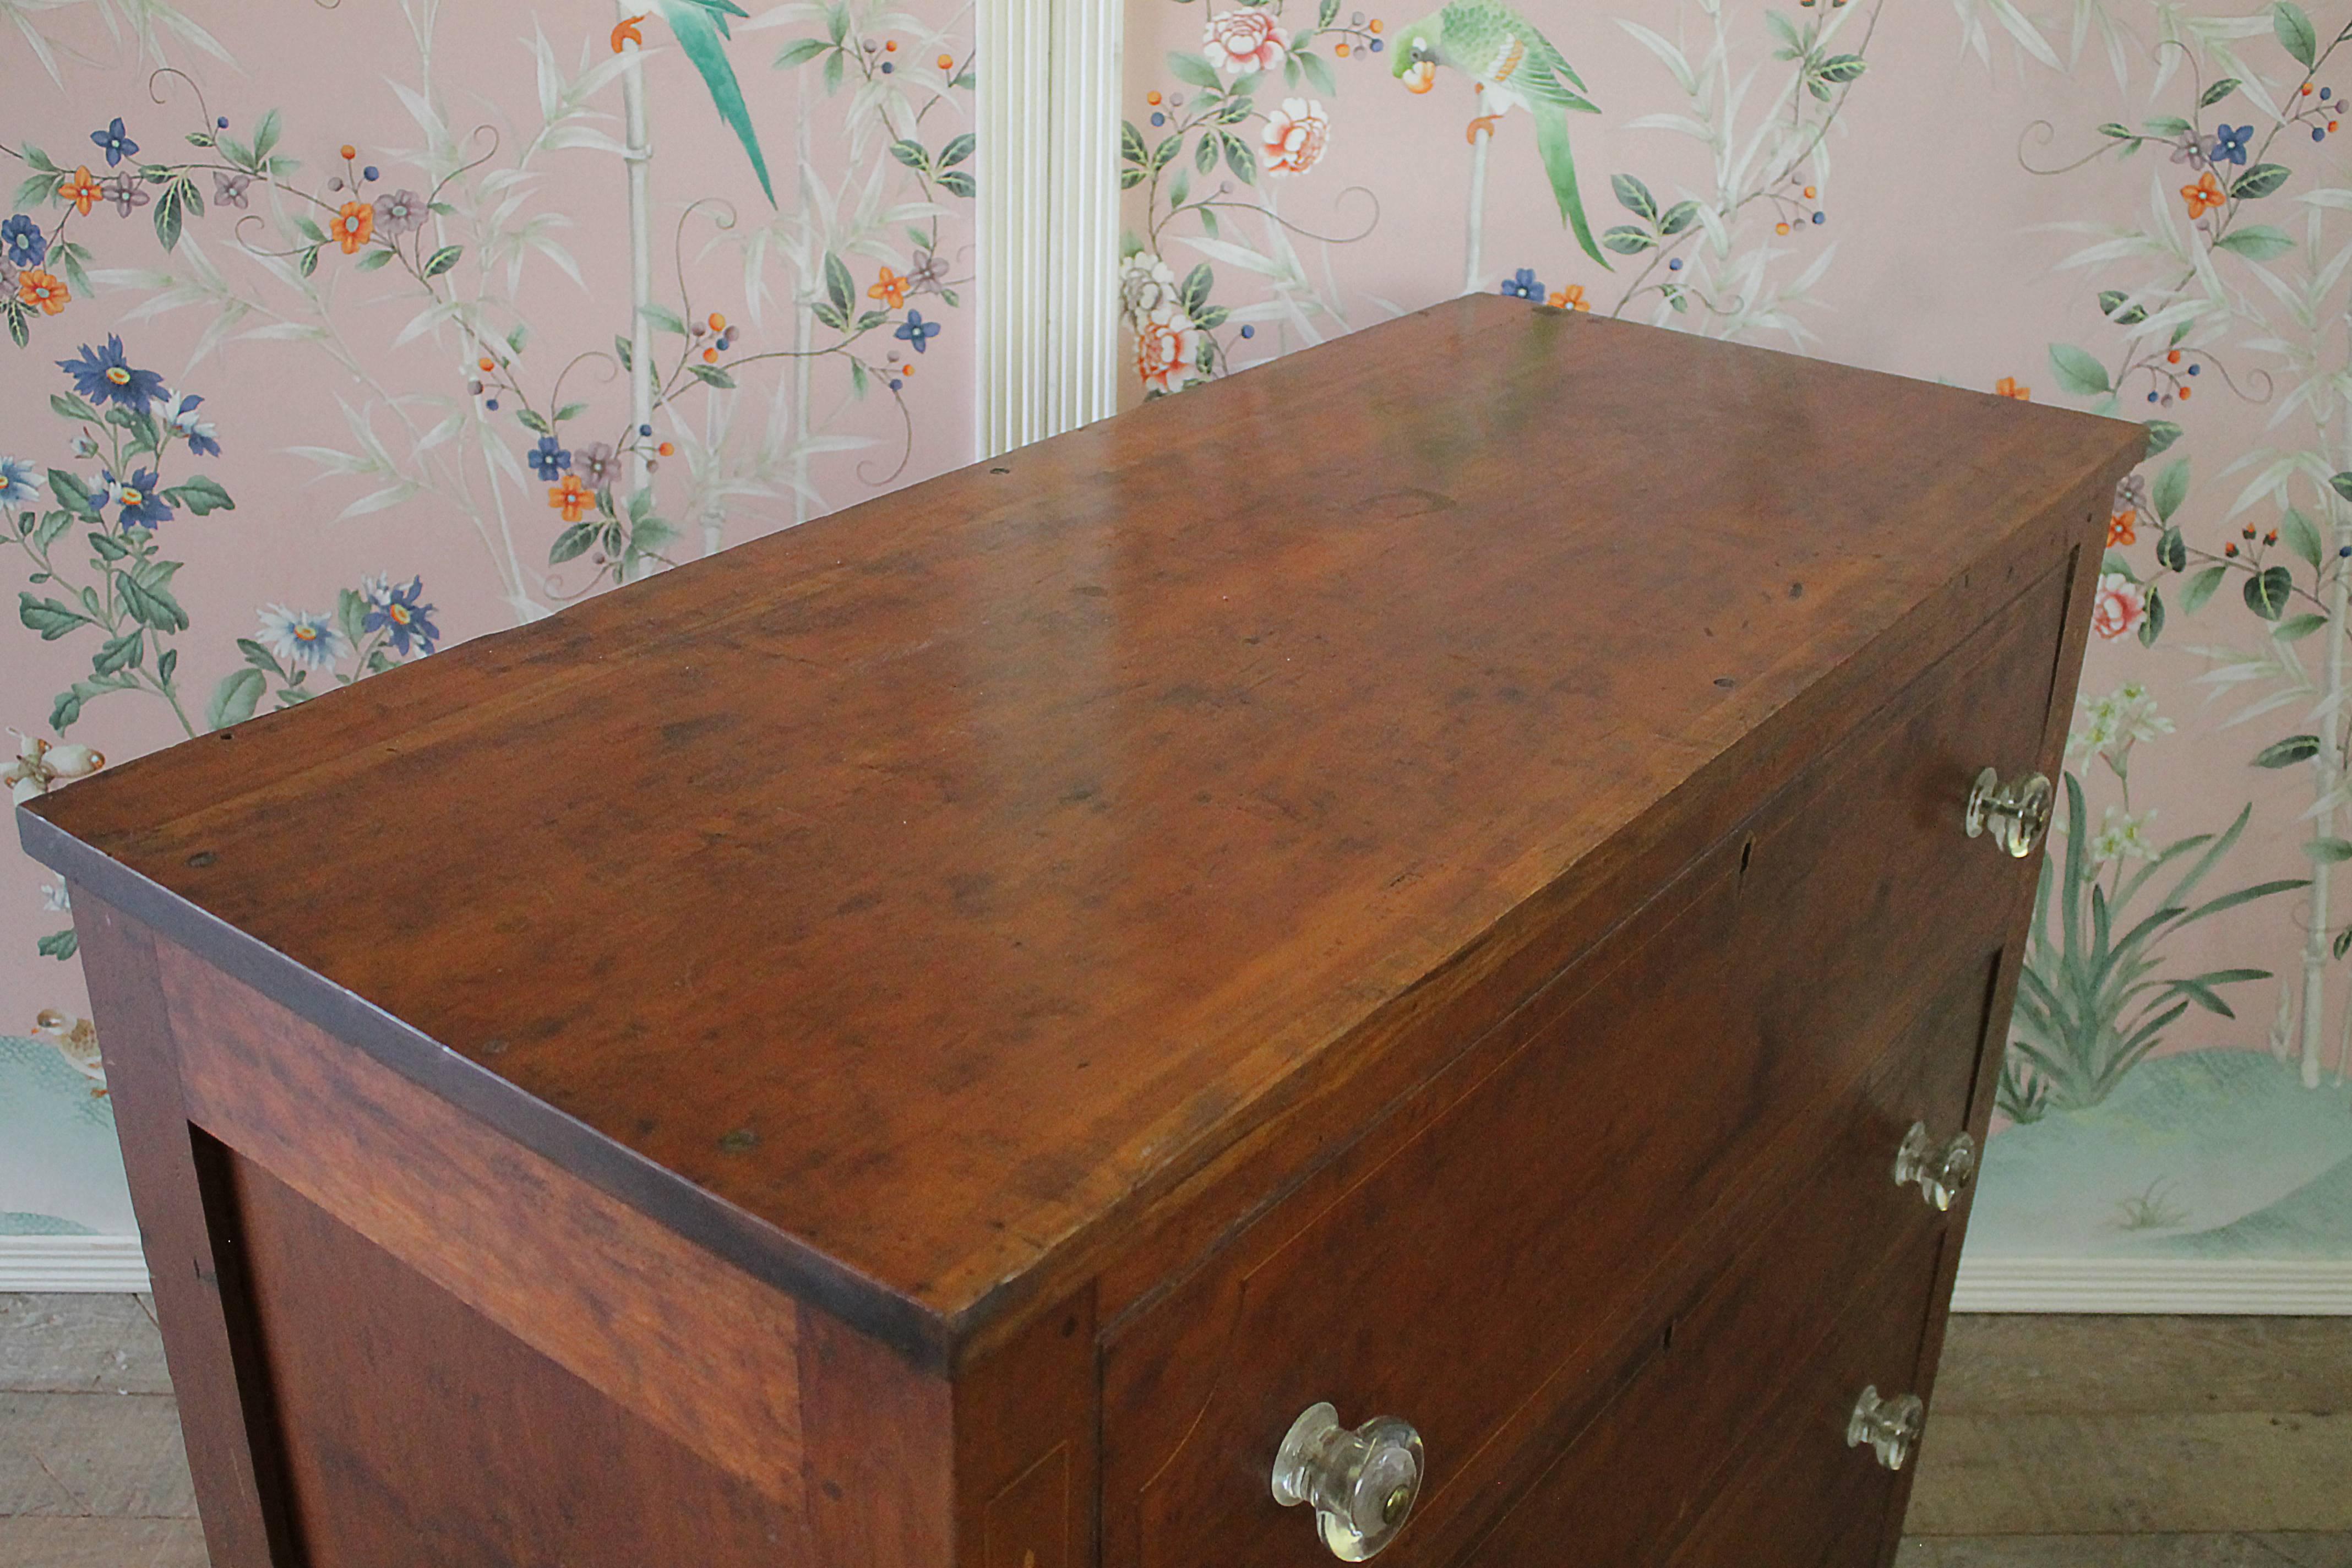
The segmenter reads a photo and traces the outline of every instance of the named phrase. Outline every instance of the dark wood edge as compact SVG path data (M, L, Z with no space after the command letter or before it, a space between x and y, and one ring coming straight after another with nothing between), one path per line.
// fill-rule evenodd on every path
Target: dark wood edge
M919 1372L947 1372L951 1341L947 1321L921 1303L898 1294L597 1131L368 1002L19 806L16 811L22 846L27 854L151 930L519 1142L754 1277L822 1310L896 1352Z

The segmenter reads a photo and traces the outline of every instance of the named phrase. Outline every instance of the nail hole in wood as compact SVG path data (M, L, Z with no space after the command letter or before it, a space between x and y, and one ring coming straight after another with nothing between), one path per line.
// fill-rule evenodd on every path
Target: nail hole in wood
M209 867L216 863L217 858L214 852L201 851L188 856L185 864L190 867L201 868Z

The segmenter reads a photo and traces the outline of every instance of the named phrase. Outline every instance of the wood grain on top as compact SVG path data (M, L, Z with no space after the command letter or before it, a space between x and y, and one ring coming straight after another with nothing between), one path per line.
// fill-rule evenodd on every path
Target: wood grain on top
M1767 721L2004 542L2137 451L2138 426L1486 298L1459 300L946 477L92 778L31 807L118 868L27 822L27 844L102 893L143 877L886 1293L951 1325L1083 1238L1144 1189L1240 1136L1255 1104Z

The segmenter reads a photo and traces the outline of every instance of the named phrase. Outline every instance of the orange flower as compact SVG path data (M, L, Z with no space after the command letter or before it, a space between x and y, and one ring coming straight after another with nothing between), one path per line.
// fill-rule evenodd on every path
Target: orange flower
M58 192L60 197L73 204L81 215L87 216L96 203L104 198L101 186L87 166L77 167L73 175L60 185Z
M2136 542L2137 509L2128 509L2112 515L2106 542L2109 546L2128 545Z
M2013 377L2003 377L1998 382L1993 389L1998 395L2021 400L2031 400L2031 389L2017 383Z
M60 312L72 297L63 280L43 270L28 268L20 272L17 281L17 300L25 305L40 309L44 314L53 316Z
M2179 187L2192 221L2201 217L2205 212L2224 204L2226 197L2212 170L2207 170L2196 184Z
M650 13L625 17L611 30L609 40L612 52L617 55L623 53L625 43L635 43L643 48L643 37L639 26Z
M903 308L907 297L908 279L896 274L886 265L881 268L879 280L866 290L868 297L884 302L887 308L895 310Z
M344 254L351 255L372 238L373 225L373 209L370 203L353 201L341 205L332 226L332 232Z
M550 488L548 505L559 510L563 521L568 523L580 521L586 509L594 502L594 494L574 475L567 474L560 484Z
M1582 285L1571 284L1560 290L1552 292L1549 297L1548 303L1554 308L1590 311L1591 306L1585 296L1585 290Z

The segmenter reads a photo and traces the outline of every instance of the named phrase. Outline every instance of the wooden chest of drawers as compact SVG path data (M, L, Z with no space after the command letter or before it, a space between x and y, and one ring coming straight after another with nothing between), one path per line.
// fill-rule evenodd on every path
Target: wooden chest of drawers
M213 1560L221 1567L1297 1568L1378 1548L1391 1564L1879 1564L1893 1549L2030 908L2043 775L2057 771L2112 487L2141 450L2136 426L1487 298L1452 303L917 488L74 785L19 814L26 847L68 876Z

